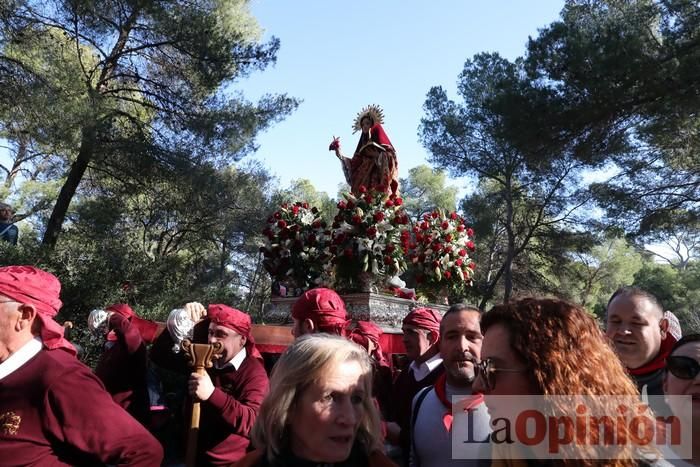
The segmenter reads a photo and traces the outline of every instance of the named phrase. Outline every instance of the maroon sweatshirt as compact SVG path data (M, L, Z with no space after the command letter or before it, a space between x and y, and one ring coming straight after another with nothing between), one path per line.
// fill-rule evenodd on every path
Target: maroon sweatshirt
M48 467L73 465L82 466L107 464L149 467L159 466L163 457L162 447L150 433L112 400L96 376L72 355L62 349L48 350L44 348L17 370L0 380L0 463L4 466L37 466Z
M103 383L107 391L111 394L114 401L144 425L148 423L149 405L147 386L147 349L139 331L128 319L114 312L109 321L109 329L114 331L118 340L111 342L112 346L105 349L95 369L95 373Z
M247 355L237 371L233 366L229 365L222 369L212 368L206 369L216 389L208 400L201 403L200 429L197 446L197 466L213 465L228 465L244 457L250 443L250 432L258 414L260 406L269 389L269 381L263 365L260 361ZM169 369L191 373L191 369L187 367L183 353L175 354L172 351L173 342L168 332L163 332L155 342L151 350L151 358L157 364ZM195 340L199 342L207 342L200 337L208 324L208 320L195 326Z

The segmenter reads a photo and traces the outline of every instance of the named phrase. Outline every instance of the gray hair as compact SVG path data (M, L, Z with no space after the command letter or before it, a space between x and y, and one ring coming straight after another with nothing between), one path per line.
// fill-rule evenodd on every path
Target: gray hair
M262 404L252 431L252 441L257 448L266 450L267 458L271 461L281 454L290 441L289 427L295 422L290 419L290 414L303 393L313 382L319 381L329 368L350 361L359 363L363 372L362 384L367 397L362 401L363 411L358 428L356 439L368 455L381 447L380 426L379 414L370 395L372 391L371 364L367 353L363 348L344 338L321 333L301 336L284 352L272 371L270 382L270 391Z

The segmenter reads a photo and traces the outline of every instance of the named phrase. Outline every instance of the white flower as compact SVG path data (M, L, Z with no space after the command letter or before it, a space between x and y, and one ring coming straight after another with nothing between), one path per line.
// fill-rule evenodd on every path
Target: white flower
M309 211L306 211L300 218L301 223L305 225L310 225L314 222L315 217L313 213Z

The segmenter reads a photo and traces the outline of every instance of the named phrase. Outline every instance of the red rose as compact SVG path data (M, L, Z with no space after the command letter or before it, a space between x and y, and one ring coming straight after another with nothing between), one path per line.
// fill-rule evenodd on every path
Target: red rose
M468 228L466 232L467 236L472 237L474 236L474 232L472 228Z
M377 232L376 228L374 227L369 227L366 232L367 236L370 238L374 238Z
M460 266L463 264L463 260L461 258L457 258L459 259L455 260L455 265L459 267Z
M341 200L342 201L339 201L337 205L338 209L346 209L347 207L347 205L345 201Z
M284 229L287 225L286 221L282 220L279 220L277 224L278 227Z
M305 202L303 204L302 202L302 206L304 209L308 209L309 208L309 204Z
M394 201L393 201L390 199L389 199L385 202L385 206L387 207L391 207L394 206Z
M458 254L460 254L458 255L463 257L467 255L467 251L463 249L460 249L458 253Z
M454 220L458 219L456 218L458 217L456 212L452 212L450 215L450 219Z
M474 251L475 250L475 246L473 242L472 241L468 241L466 244L466 246L470 251Z
M384 259L384 264L389 265L393 264L393 259L391 257L387 256L385 256Z
M371 195L367 194L365 197L365 201L369 204L371 204L373 201L373 197Z
M276 212L275 212L273 216L274 216L275 219L281 219L281 217L282 217L280 212L278 211Z
M297 205L295 205L292 207L292 211L294 215L297 215L300 209L301 208Z
M441 227L443 230L447 230L449 227L449 223L448 221L444 221L441 223Z
M421 242L423 241L423 237L420 233L416 233L416 242Z
M450 253L454 250L453 249L452 245L447 245L444 247L444 251L448 253Z
M470 269L475 270L476 264L473 262L471 262L468 266Z
M388 244L385 250L389 254L395 251L395 246L392 244Z
M312 228L317 229L321 227L322 223L322 221L320 220L315 220L312 224Z
M359 192L364 194L365 193L367 192L367 188L363 185L360 185L359 190Z
M451 277L451 273L448 269L447 271L444 271L443 275L445 279L450 279Z
M438 268L440 265L439 261L435 260L432 263L432 267L434 268Z
M458 225L456 229L457 229L458 232L463 232L465 229L464 225Z
M384 220L384 213L380 211L379 211L375 213L373 217L375 221L376 222L380 222Z
M445 241L447 242L451 242L452 240L453 239L451 234L447 234L445 237Z
M422 230L429 230L430 228L430 224L429 226L428 222L424 222L420 224L422 225L421 226Z
M432 212L431 215L432 218L435 219L438 217L438 212Z
M396 206L400 206L404 203L403 202L402 198L398 197L394 200L394 205Z

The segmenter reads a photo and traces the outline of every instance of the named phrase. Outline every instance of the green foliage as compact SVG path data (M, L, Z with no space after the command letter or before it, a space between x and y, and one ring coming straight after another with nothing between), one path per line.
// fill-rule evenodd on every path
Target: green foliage
M327 224L331 224L337 210L336 201L325 192L321 192L317 191L310 180L306 179L291 180L289 187L276 192L273 197L273 202L278 205L285 203L292 204L298 202L306 202L311 206L319 209L321 217Z
M40 2L28 0L6 5L0 18L0 89L0 127L14 150L14 167L7 168L8 178L18 171L28 171L34 179L66 177L45 227L44 244L54 246L74 198L82 196L81 184L88 169L116 174L124 168L130 168L111 180L126 184L146 182L142 175L159 170L195 171L211 163L218 167L240 159L255 149L255 134L293 111L298 102L283 95L266 95L256 103L249 102L232 87L235 81L274 62L279 42L258 43L259 29L244 0L131 2L126 0L107 2Z
M441 170L435 170L426 165L420 165L409 170L408 179L401 179L399 185L405 202L404 207L413 221L419 220L422 214L431 212L436 209L440 209L446 212L451 212L456 209L458 187L446 185L447 181L446 173Z
M634 278L634 285L653 293L661 302L665 309L672 311L679 319L684 334L700 331L700 262L694 260L686 270L679 270L667 264L658 264L647 262L637 273Z

